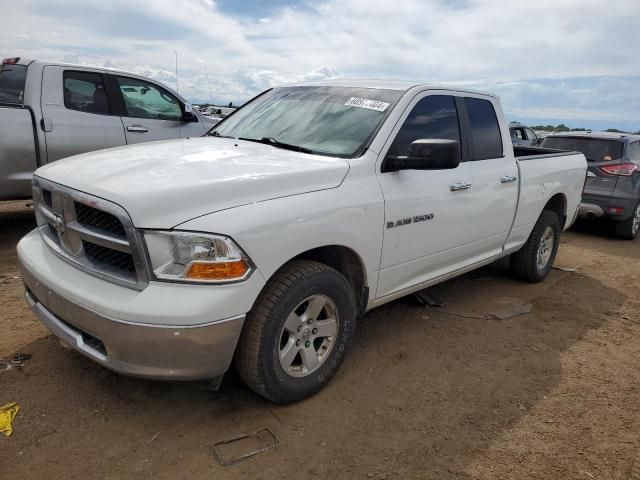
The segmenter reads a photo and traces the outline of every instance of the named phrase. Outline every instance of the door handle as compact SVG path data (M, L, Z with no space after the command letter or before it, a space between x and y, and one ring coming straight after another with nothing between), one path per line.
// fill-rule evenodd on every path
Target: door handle
M507 175L500 177L501 184L513 182L517 180L517 176Z
M453 191L467 190L467 189L471 188L472 184L470 183L457 182L450 185L450 190Z
M137 133L146 133L148 132L148 128L141 125L133 124L135 125L127 126L127 131Z

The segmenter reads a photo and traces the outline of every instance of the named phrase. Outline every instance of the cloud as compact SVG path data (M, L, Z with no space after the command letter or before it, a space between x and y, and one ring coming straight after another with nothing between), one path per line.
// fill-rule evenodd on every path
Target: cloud
M55 60L71 58L80 63L105 64L156 76L174 87L174 51L178 51L181 93L190 98L208 98L208 88L202 63L206 64L215 99L240 102L275 84L283 82L313 80L337 76L411 79L415 81L472 84L479 88L494 88L503 95L507 111L534 111L546 115L556 115L556 110L569 111L578 119L600 113L611 118L625 118L640 125L640 106L632 99L639 97L632 85L640 80L640 64L636 60L640 36L640 16L635 15L638 0L538 0L534 2L497 2L493 0L330 0L289 3L279 0L269 7L252 1L174 0L104 0L98 3L81 0L0 0L3 13L2 53ZM585 79L585 84L578 88L577 78ZM50 33L54 24L57 35Z

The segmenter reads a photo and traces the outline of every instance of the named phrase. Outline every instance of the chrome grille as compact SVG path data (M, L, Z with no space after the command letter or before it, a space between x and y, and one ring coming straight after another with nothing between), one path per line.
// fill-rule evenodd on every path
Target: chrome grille
M50 248L64 259L93 275L101 277L112 282L140 290L147 285L146 267L144 257L139 246L138 236L126 211L116 204L42 179L34 176L33 196L38 226L42 237Z

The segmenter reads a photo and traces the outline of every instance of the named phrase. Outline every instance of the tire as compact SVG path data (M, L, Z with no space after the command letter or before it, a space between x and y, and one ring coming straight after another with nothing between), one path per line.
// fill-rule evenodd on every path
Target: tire
M346 278L333 268L318 262L306 260L295 260L284 267L269 280L247 316L234 362L239 376L248 387L258 394L276 403L284 404L301 400L314 394L324 387L338 370L349 348L354 336L356 319L356 302L354 293Z
M510 262L512 274L517 278L521 280L533 283L538 283L545 279L552 267L558 250L561 230L560 222L558 216L553 212L544 209L535 225L527 241L519 251L511 255ZM552 238L549 240L549 232L552 232ZM545 246L541 245L545 239Z
M640 202L635 207L633 215L629 219L622 221L618 221L614 222L614 232L615 236L622 239L631 240L635 239L640 229Z

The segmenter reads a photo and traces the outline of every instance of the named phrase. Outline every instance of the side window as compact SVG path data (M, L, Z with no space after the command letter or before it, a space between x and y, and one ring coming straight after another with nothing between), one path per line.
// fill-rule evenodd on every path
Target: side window
M538 138L536 134L532 130L527 128L526 131L527 135L527 139L530 140L534 141Z
M512 139L523 140L524 138L524 130L521 128L511 128L511 135Z
M118 84L123 96L124 101L128 117L164 120L182 120L182 112L178 99L160 87L142 80L126 77L117 77Z
M388 152L388 156L407 156L410 144L414 141L420 139L445 139L454 140L460 143L460 132L454 96L431 95L420 100L409 114L393 142Z
M493 105L489 100L466 97L464 99L468 114L471 137L471 160L481 160L502 157L503 153L502 139L498 121Z
M634 142L629 144L627 148L628 150L627 155L631 160L636 161L640 161L640 142Z
M66 108L96 114L110 114L109 106L106 93L103 82L102 77L99 73L75 71L63 71L64 104Z

